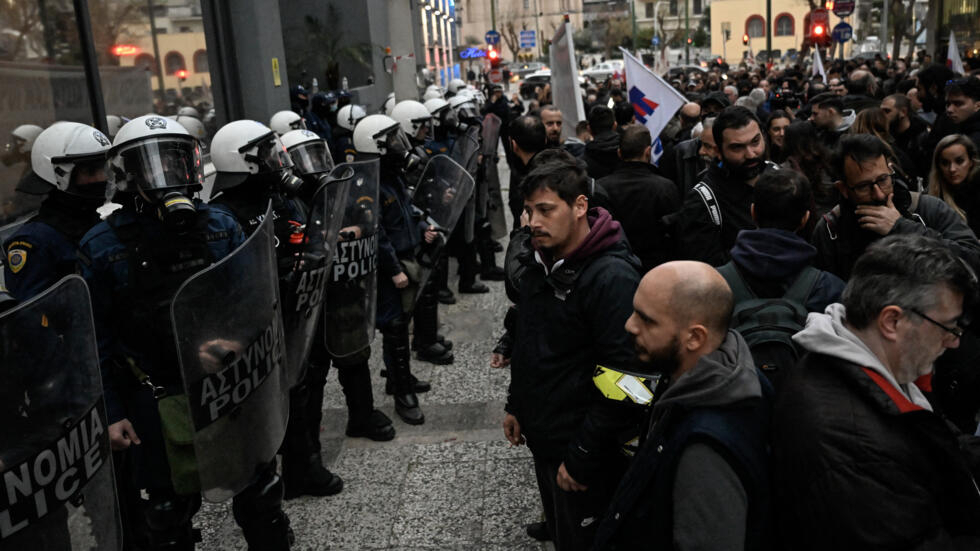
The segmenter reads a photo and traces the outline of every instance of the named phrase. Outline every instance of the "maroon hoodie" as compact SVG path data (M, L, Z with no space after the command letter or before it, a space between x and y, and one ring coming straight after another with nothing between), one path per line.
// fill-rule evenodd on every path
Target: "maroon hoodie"
M565 263L577 261L586 259L614 245L621 239L622 231L620 223L614 220L609 212L601 207L595 207L588 210L587 219L590 229L582 243L564 258ZM557 259L548 261L549 271Z

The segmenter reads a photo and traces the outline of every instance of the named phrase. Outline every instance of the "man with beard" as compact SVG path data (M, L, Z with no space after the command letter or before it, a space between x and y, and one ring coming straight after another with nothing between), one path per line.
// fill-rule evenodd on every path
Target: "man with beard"
M882 100L880 107L888 118L890 134L894 137L896 146L910 156L915 162L917 171L916 176L927 178L931 157L931 151L924 151L923 144L928 137L929 127L924 120L912 112L911 102L905 94L892 94Z
M918 234L941 240L965 261L975 268L980 268L980 242L964 220L944 202L938 198L909 191L907 185L896 177L886 161L888 153L887 146L877 137L865 133L843 137L840 150L836 155L833 169L840 179L834 182L841 196L841 202L818 222L812 238L813 244L817 248L816 267L833 273L847 281L856 261L870 244L887 235Z
M855 120L857 114L852 109L845 110L841 98L829 92L816 95L810 100L812 111L809 119L817 128L825 145L831 150L835 150L842 136L849 131Z
M624 370L624 379L644 378L653 395L650 425L644 442L622 480L596 536L594 549L768 549L770 517L767 444L771 387L755 367L748 346L739 334L729 328L733 307L733 295L724 278L706 263L669 262L650 271L642 280L633 300L633 313L624 326L634 340L637 360Z
M739 231L755 228L750 211L754 183L767 167L777 169L776 165L765 161L766 145L759 122L754 113L745 107L734 106L725 108L715 120L711 131L722 163L709 165L707 170L701 174L701 179L686 195L675 225L675 234L679 242L678 250L689 259L720 266L730 259L729 252Z
M549 104L542 107L540 111L540 118L545 127L547 147L554 148L560 148L562 144L561 138L562 128L562 113L554 104Z
M590 208L587 197L589 178L569 153L551 149L522 181L526 226L513 234L508 254L507 273L517 308L511 317L514 340L504 433L511 445L527 443L533 455L537 480L549 533L559 551L590 549L595 530L629 458L622 453L622 446L637 434L639 410L624 403L604 399L591 380L598 365L624 365L632 356L627 336L620 328L631 312L630 301L638 283L640 263L630 251L619 224L601 207Z
M780 513L778 525L783 547L803 550L852 549L980 549L980 498L968 462L953 430L933 408L914 381L932 372L932 365L946 349L959 347L965 306L976 292L975 278L952 250L938 240L918 235L896 235L872 245L858 261L840 303L829 306L824 314L810 314L806 328L793 339L808 352L784 381L773 411L774 510Z

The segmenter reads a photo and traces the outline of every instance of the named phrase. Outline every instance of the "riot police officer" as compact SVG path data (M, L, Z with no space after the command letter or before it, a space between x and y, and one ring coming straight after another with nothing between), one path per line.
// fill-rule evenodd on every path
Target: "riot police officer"
M80 240L79 255L83 276L90 287L99 341L110 439L114 450L128 449L135 457L137 483L149 493L145 513L151 549L192 549L199 536L193 528L192 517L201 506L200 485L178 475L193 472L197 447L188 459L183 432L188 424L186 406L179 406L184 390L170 309L172 298L189 277L232 253L246 238L233 217L190 196L203 186L199 144L181 125L164 117L149 115L131 120L119 130L107 164L109 182L119 190L114 199L123 206L92 229ZM250 474L251 483L234 497L232 511L251 549L288 549L292 538L288 518L281 509L282 483L275 471L274 456L264 467Z
M329 119L331 114L336 107L336 95L331 92L317 92L311 99L310 111L305 116L307 120L307 128L315 133L326 142L330 149L333 149L332 138L333 130Z
M451 352L453 343L438 333L438 293L439 277L433 277L425 285L418 299L413 316L415 324L412 345L412 349L417 351L417 359L440 365L453 363L454 357ZM405 100L398 103L391 111L391 117L397 121L422 161L419 165L420 170L408 176L410 182L417 183L424 167L423 163L428 160L428 155L423 147L431 127L432 117L427 108L421 103L411 100Z
M303 257L305 237L306 211L297 198L304 184L303 180L292 173L292 161L275 132L257 121L241 120L232 122L219 129L212 141L212 159L217 172L211 204L232 214L249 234L261 224L268 205L271 200L279 263L280 293L283 303L289 303L297 288L293 281L301 263L312 260ZM283 477L286 498L290 499L303 494L325 496L336 494L343 490L343 481L323 466L318 447L313 451L314 444L308 441L303 414L309 400L309 388L298 374L290 394L290 418L283 450ZM296 372L301 373L305 365L293 365ZM287 357L289 364L303 360Z
M307 128L306 124L301 114L288 110L283 110L275 113L270 120L269 127L281 136L286 133L294 130Z
M13 295L22 302L28 300L65 276L76 273L78 244L84 234L99 221L98 207L105 203L107 190L105 167L106 154L111 144L105 134L90 126L73 122L59 122L40 133L34 142L31 154L32 176L21 181L17 191L38 195L46 195L37 214L13 233L2 245L7 254L4 266L4 280Z
M396 413L407 423L415 425L422 424L425 420L416 393L430 390L428 382L418 380L411 373L411 358L409 332L409 316L417 289L412 288L409 271L418 271L414 253L424 237L428 242L438 237L418 220L418 213L413 207L403 175L419 161L411 152L411 146L397 121L385 115L370 115L361 121L354 130L353 138L358 154L380 158L381 165L380 186L381 222L383 238L379 242L379 267L377 324L383 335L383 352L387 373L387 387L394 396Z
M333 143L334 147L333 151L335 163L352 162L355 158L357 152L352 140L353 132L358 122L365 118L367 114L363 107L358 105L348 104L338 109L337 114L336 124L333 128Z
M331 363L335 364L348 410L348 419L346 435L352 437L364 437L377 441L388 441L394 439L395 431L389 418L374 406L369 364L370 346L365 346L359 351L334 357L328 350L322 337L313 340L305 383L309 394L306 407L300 414L304 419L306 434L314 452L319 456L320 446L319 438L324 388ZM325 141L310 131L297 130L286 134L281 138L294 163L294 172L305 181L300 196L310 213L314 211L314 198L323 178L334 166ZM346 291L330 295L347 302L342 304L328 303L324 307L330 309L358 308L359 302L355 292ZM324 317L321 315L315 335L324 335ZM356 232L350 227L341 229L342 240L348 240L348 234ZM360 196L348 199L348 204L355 205L363 204ZM330 327L325 330L356 330L352 328ZM363 201L376 202L375 197L367 197Z
M17 186L20 181L31 177L31 153L34 141L43 130L39 125L25 124L16 127L11 133L8 141L0 152L0 160L4 167L14 167L18 165L22 165L20 173L14 181L0 183L0 226L10 223L26 214L36 211L40 204L40 196L29 195L15 192Z

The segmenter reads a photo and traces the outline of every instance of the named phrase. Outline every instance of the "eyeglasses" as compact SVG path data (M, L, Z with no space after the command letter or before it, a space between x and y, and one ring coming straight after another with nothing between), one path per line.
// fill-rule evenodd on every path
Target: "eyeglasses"
M929 322L951 334L957 339L961 338L964 333L964 329L955 326L953 327L949 327L933 319L921 312L915 309L911 309L909 310Z
M895 174L894 172L888 174L884 174L871 181L862 182L853 186L848 186L849 189L854 192L862 195L870 193L873 186L877 186L883 191L892 188L892 180Z

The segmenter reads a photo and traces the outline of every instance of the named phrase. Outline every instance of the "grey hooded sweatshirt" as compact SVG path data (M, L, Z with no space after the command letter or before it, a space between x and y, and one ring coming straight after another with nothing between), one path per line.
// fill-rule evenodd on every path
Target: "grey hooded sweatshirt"
M680 550L741 550L744 544L748 505L748 496L740 481L739 477L726 460L707 444L695 443L688 446L682 454L677 468L673 491L674 509L674 548ZM762 389L757 371L748 346L737 332L729 331L719 349L702 357L694 367L673 381L653 407L654 424L671 406L683 406L687 408L727 406L750 398L762 398Z
M931 404L915 384L902 385L898 383L891 371L886 368L879 359L860 339L844 325L845 315L845 307L837 302L828 306L824 313L810 313L804 329L793 336L793 340L806 350L838 358L856 365L873 369L917 406L932 412Z

